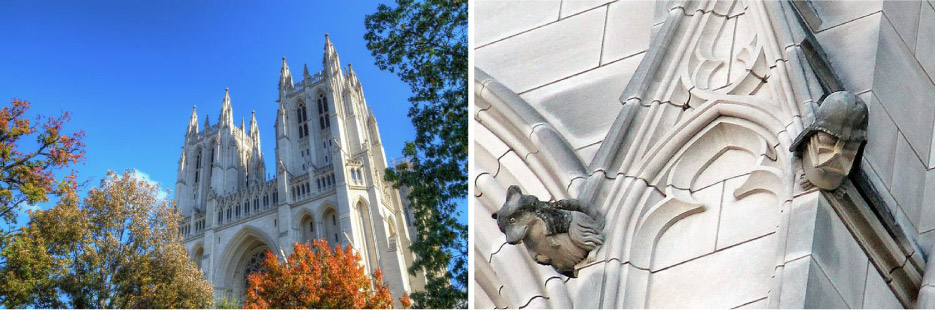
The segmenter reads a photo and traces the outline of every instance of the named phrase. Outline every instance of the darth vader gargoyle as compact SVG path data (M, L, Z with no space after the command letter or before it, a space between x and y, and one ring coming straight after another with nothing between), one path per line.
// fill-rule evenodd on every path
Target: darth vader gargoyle
M518 186L513 185L508 189L505 203L498 212L492 214L500 229L506 236L506 241L513 245L523 243L536 262L540 264L553 266L558 272L570 277L576 277L576 266L584 262L590 253L603 244L603 219L597 211L575 199L566 199L555 202L544 202L532 195L524 195Z
M868 110L866 105L852 93L847 91L838 91L827 96L818 107L815 117L815 121L804 130L795 140L790 149L797 156L801 156L804 173L803 186L807 188L814 186L826 191L834 191L840 187L852 169L856 158L866 140L866 133L868 125Z

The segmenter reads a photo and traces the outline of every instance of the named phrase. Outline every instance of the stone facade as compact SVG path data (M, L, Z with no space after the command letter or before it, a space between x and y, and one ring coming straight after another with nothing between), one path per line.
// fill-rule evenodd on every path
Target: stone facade
M380 267L394 297L420 289L426 284L423 276L412 276L407 271L413 260L407 214L398 191L383 181L382 174L387 165L377 123L364 97L362 86L350 64L342 68L336 51L326 34L321 71L310 74L306 66L299 81L295 82L284 57L279 84L278 111L275 122L275 166L269 174L264 163L258 123L254 114L248 126L235 126L230 95L226 90L218 122L211 125L206 115L203 127L199 127L197 112L193 109L179 163L175 202L185 219L182 225L184 243L192 257L215 287L216 295L242 296L246 274L259 268L258 263L267 249L283 258L293 251L292 243L322 238L332 244L351 245L363 258L362 263L369 274Z
M475 4L474 152L473 156L474 298L476 308L659 308L682 307L733 308L899 308L916 306L926 260L935 242L935 129L935 5L925 1L605 1L481 1ZM572 278L536 261L522 244L511 245L490 216L503 206L511 184L546 202L573 198L599 209L605 219L603 244ZM821 100L839 89L855 94L869 109L866 143L859 151L849 178L834 191L802 186L803 160L790 149L795 138L813 122ZM926 285L935 288L935 276L928 275Z

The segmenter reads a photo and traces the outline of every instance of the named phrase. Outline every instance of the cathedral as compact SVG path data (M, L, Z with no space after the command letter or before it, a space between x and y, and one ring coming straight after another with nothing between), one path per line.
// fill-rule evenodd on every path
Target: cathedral
M326 33L321 71L310 74L307 65L296 83L284 56L279 83L278 112L274 123L276 149L273 171L268 171L264 163L258 122L254 113L246 128L243 119L238 127L235 123L230 95L226 89L217 123L211 124L207 115L201 128L197 111L193 108L179 162L175 202L184 217L181 229L185 245L194 261L214 285L216 296L243 297L247 275L257 269L267 250L286 258L293 250L293 243L323 238L331 244L350 245L360 254L367 273L381 269L394 297L424 289L424 275L413 276L407 272L414 259L410 247L411 238L404 197L382 178L387 163L376 120L364 97L362 86L350 64L342 68L336 51Z

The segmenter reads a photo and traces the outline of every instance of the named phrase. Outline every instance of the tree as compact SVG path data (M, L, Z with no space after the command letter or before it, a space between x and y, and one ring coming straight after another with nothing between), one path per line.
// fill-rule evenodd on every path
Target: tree
M466 201L467 194L468 82L467 0L397 0L395 7L380 4L376 12L365 19L367 45L380 68L397 74L411 89L409 115L416 130L415 140L406 143L403 153L407 161L386 170L385 179L396 187L405 186L412 190L408 196L415 219L413 223L418 233L410 248L417 256L409 272L426 271L427 283L425 292L417 292L412 295L416 308L462 308L467 306L467 226L457 221L457 205Z
M49 194L59 194L60 185L68 181L64 178L56 178L53 170L66 168L81 161L85 153L83 141L84 131L78 131L70 134L62 133L63 124L71 120L67 112L58 118L37 116L32 120L26 116L30 106L28 101L13 99L11 105L0 110L0 217L5 225L16 224L17 212L23 204L33 205L49 201ZM0 226L0 250L5 245L11 233ZM28 140L33 136L35 144Z
M72 178L60 185L61 200L49 210L29 212L30 222L12 238L12 242L0 253L7 258L7 265L0 269L0 303L9 308L204 308L212 305L213 289L194 263L190 261L186 250L181 243L179 228L181 217L168 199L160 196L162 190L158 184L147 183L128 169L121 176L109 170L99 187L89 190L88 195L81 203L75 190L76 184Z
M388 288L383 281L379 268L370 279L366 274L360 256L354 252L350 246L342 249L340 245L336 245L332 251L325 240L313 240L311 245L304 243L294 243L294 251L282 264L272 252L267 251L265 260L261 265L264 271L254 273L248 276L248 288L246 292L244 308L251 309L277 308L282 309L308 308L313 309L331 309L392 308L393 301ZM404 296L400 299L402 306L407 307L408 296Z

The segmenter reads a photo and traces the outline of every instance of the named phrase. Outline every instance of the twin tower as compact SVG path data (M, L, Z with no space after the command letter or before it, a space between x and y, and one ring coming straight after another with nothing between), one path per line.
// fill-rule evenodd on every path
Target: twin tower
M422 289L426 282L422 273L412 276L407 271L413 260L410 245L409 220L411 216L397 190L382 180L387 164L376 121L364 97L362 86L351 66L341 67L337 52L326 33L321 71L310 75L307 64L300 79L296 83L284 57L279 82L278 110L274 124L276 145L274 167L268 167L264 164L258 121L253 113L248 127L235 125L230 95L225 91L218 123L210 124L207 115L201 128L197 112L193 108L179 162L175 201L184 218L181 228L185 245L193 260L213 283L218 296L242 297L247 274L260 268L259 264L267 250L282 256L290 255L294 243L323 238L331 244L351 245L361 256L368 273L381 268L394 296Z

